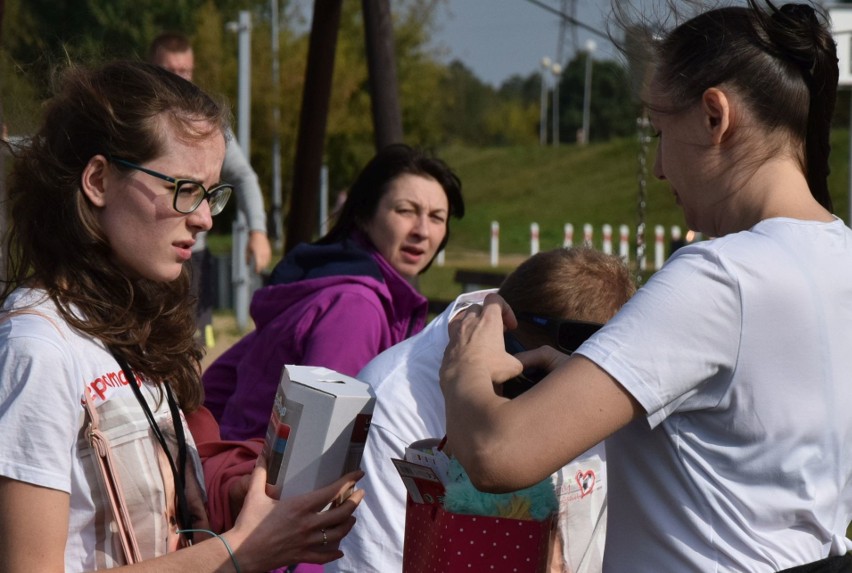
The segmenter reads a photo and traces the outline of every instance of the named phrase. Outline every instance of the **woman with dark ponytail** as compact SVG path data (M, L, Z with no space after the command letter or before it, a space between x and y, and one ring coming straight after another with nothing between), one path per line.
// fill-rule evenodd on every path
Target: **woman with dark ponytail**
M502 350L502 331L517 326L511 308L494 295L453 323L441 373L446 409L448 444L480 489L505 492L533 484L606 437L609 514L604 570L637 572L686 571L852 571L852 542L845 537L852 515L852 265L852 231L833 213L827 184L830 123L837 91L838 63L826 16L813 5L750 0L748 5L707 10L651 41L655 60L645 99L659 142L654 175L668 182L690 228L716 238L682 247L610 321L569 357L547 347L511 357ZM496 396L492 387L531 367L549 368L552 373L520 398L509 401Z

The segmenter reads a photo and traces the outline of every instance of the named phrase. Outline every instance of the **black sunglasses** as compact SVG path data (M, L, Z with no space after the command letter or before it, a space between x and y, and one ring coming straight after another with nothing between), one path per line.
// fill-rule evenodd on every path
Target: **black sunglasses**
M565 353L573 353L579 346L600 329L604 325L597 323L582 321L553 318L525 312L519 312L514 315L520 321L535 325L545 330L555 344L556 348Z
M562 351L571 354L587 339L601 328L602 324L571 320L557 319L529 313L519 312L514 315L518 320L540 327L548 333L552 345ZM526 391L539 382L548 372L542 369L531 368L523 371L519 376L505 382L502 386L502 395L507 398L512 399ZM511 332L504 332L505 350L512 355L527 350Z

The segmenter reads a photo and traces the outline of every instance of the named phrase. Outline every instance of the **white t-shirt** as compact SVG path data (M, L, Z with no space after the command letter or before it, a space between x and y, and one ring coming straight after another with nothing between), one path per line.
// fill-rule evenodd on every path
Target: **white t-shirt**
M849 547L844 534L852 516L852 297L852 231L839 220L823 223L778 218L761 222L752 229L680 249L603 329L577 350L613 376L647 411L647 421L638 419L607 440L610 514L604 571L681 571L770 572L845 553Z
M43 291L18 289L7 300L3 310L27 308L0 318L0 436L0 476L69 493L70 505L68 536L65 552L65 567L68 572L111 568L124 563L123 553L111 531L112 513L106 500L85 431L87 422L83 400L87 394L98 410L101 427L107 434L119 471L143 559L166 553L169 534L168 516L175 514L171 472L164 469L168 463L154 438L142 409L114 358L101 343L68 326ZM174 431L167 402L149 383L143 383L141 389L166 439L173 443ZM196 450L187 429L188 452L195 474L201 476Z
M444 398L439 385L439 370L448 340L448 324L452 317L470 303L480 303L492 290L463 294L420 333L386 350L366 365L357 378L373 386L376 403L361 465L366 475L358 484L365 490L365 498L356 510L357 524L339 545L345 557L324 566L327 573L341 572L358 573L399 573L402 569L406 506L406 489L390 458L403 459L406 446L417 440L444 436L446 431ZM600 572L606 525L606 467L603 445L588 452L561 470L555 477L560 503L560 519L566 563L573 564L573 573Z

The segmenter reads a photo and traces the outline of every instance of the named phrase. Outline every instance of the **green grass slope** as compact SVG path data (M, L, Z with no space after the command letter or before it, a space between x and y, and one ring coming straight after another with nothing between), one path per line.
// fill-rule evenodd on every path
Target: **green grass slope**
M439 155L449 163L462 179L467 212L464 220L452 222L452 237L447 250L448 262L458 252L489 250L491 220L500 222L500 253L529 254L529 229L532 222L539 223L541 250L562 245L564 223L573 223L575 244L582 240L582 224L589 223L595 227L595 244L600 245L601 224L612 224L616 242L619 224L627 224L634 234L638 219L640 148L638 137L585 146L565 144L557 148L536 146L475 149L466 147L449 147L438 150ZM677 224L686 232L682 215L667 185L654 179L652 173L656 144L654 139L647 151L646 204L646 241L653 241L653 226L662 225L667 229ZM831 188L837 216L848 219L848 131L836 130L833 137Z

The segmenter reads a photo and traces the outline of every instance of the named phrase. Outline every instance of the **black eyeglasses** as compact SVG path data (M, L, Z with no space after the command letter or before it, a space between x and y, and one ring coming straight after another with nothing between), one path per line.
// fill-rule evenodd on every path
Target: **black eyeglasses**
M233 186L226 183L219 184L208 191L200 182L187 179L177 179L149 169L122 159L112 157L110 161L129 168L134 169L174 184L173 195L173 207L178 213L189 214L195 211L201 204L203 200L207 199L212 217L222 212L233 190Z
M555 343L558 349L569 354L574 352L581 344L600 329L603 325L596 323L581 321L551 318L531 313L519 312L515 314L517 319L543 328Z

